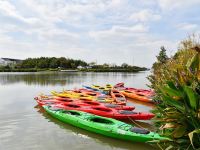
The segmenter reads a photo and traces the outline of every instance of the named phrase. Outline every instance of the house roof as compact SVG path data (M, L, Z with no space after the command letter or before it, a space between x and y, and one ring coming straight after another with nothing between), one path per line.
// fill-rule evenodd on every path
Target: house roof
M3 59L5 61L17 61L15 62L23 61L19 59L7 58L0 58Z

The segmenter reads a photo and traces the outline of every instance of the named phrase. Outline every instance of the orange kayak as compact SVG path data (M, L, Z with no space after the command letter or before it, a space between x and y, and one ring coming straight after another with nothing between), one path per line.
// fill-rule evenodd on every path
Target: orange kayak
M134 100L139 100L145 102L153 102L151 98L148 97L137 93L133 91L127 90L123 90L125 91L120 91L123 95L129 98L136 99Z

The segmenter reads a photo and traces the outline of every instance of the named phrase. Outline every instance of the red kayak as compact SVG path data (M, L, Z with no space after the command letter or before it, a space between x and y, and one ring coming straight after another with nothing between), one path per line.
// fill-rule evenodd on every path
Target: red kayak
M141 120L148 120L154 117L154 114L150 113L146 113L130 111L126 110L117 110L112 108L108 108L104 106L83 106L76 104L71 103L65 104L61 104L62 103L58 104L50 105L57 108L61 108L67 110L74 110L86 112L101 116L111 118L122 120L126 119Z
M100 103L96 101L84 100L77 100L66 98L53 98L41 100L43 99L37 97L35 98L37 102L40 106L44 105L57 104L66 104L70 103L77 104L83 106L99 106L108 108L112 108L118 110L133 110L136 108L133 106L123 106L114 104L110 104Z
M112 97L115 101L115 102L121 105L125 105L127 101L124 95L122 94L117 90L114 89L110 91L111 98Z

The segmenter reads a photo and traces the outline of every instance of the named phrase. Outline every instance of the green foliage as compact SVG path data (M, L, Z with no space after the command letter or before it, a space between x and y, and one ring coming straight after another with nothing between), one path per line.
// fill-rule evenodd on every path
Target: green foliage
M157 57L157 61L160 63L164 63L168 60L168 56L167 56L165 47L163 46L159 49L161 49L158 56Z
M167 58L165 62L160 63L162 59L158 56L158 62L155 63L153 67L153 74L148 77L151 83L150 87L154 89L156 93L156 99L162 100L153 111L156 115L155 119L155 123L160 133L173 139L173 142L168 142L161 144L164 146L170 148L173 144L173 149L196 149L200 148L200 76L200 49L199 44L192 38L190 38L181 42L178 52L170 58Z
M69 69L73 68L74 69L78 67L79 66L80 66L84 67L88 65L87 63L81 60L66 59L65 57L56 58L54 57L41 57L39 58L29 58L23 61L19 66L21 68L39 68L41 69L50 68L54 69L59 67L62 68Z

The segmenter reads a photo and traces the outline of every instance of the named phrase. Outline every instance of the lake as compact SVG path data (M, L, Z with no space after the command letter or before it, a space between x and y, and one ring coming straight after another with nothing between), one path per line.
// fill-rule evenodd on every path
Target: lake
M141 150L150 150L156 148L148 144L128 142L117 140L83 130L61 122L53 118L46 113L36 103L33 98L41 93L48 94L53 90L60 91L67 89L80 88L84 85L88 85L95 84L104 85L108 83L113 84L120 82L124 82L125 86L141 88L147 88L146 84L149 82L146 77L150 72L130 73L97 73L71 72L38 72L36 73L0 73L0 146L0 150L64 150L68 149L73 150L88 150L92 149L99 150L130 150L134 149ZM148 112L154 107L150 104L143 103L136 101L129 101L128 105L135 105L137 111L143 111ZM146 127L150 129L153 129L151 121L144 121L142 122L135 122L140 126Z

